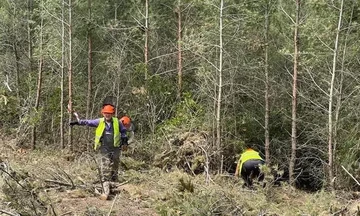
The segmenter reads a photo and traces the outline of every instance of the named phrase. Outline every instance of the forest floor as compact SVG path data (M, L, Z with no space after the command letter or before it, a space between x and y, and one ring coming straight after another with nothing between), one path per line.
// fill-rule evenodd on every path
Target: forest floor
M354 192L339 191L332 193L323 190L315 193L309 193L295 189L287 185L276 187L257 188L257 190L247 190L241 188L242 182L228 175L219 175L206 179L204 175L189 175L179 170L169 172L149 166L151 168L128 169L122 172L119 181L113 188L114 193L110 199L105 201L99 199L97 192L99 186L97 182L97 165L90 154L84 154L73 157L65 152L45 150L39 151L24 151L16 149L11 143L0 142L0 163L1 167L0 194L0 215L55 215L59 216L70 215L89 216L112 215L116 216L125 215L247 215L281 216L286 215L360 215L360 200L358 194ZM131 152L123 156L124 159L131 159Z

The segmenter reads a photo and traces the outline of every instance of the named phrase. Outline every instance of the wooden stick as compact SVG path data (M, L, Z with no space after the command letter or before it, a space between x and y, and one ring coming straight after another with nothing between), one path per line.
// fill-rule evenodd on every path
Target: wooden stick
M2 210L0 208L0 213L3 213L7 215L14 216L20 216L20 214L16 213L6 212L8 211Z
M115 202L118 196L118 194L116 194L116 195L113 202L112 203L111 207L107 216L110 216Z
M44 181L49 183L53 183L58 185L65 186L73 187L73 185L68 183L57 181L58 180L45 179Z
M353 180L360 186L359 180L358 182L355 177L350 173L346 170L344 166L341 166L345 171L349 176L350 174L350 178L351 176Z

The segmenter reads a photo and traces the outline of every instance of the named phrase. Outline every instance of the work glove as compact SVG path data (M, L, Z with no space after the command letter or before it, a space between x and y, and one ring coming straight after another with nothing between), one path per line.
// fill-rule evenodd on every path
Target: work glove
M121 137L121 145L128 145L128 137Z
M76 121L72 121L70 122L70 126L77 125L79 125L79 123L76 119Z
M126 151L128 147L128 138L126 137L121 137L121 149L122 151Z

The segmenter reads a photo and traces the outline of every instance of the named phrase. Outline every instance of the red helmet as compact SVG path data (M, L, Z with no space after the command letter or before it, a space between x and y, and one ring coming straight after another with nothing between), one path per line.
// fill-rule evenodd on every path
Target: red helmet
M130 118L126 116L122 116L124 117L120 118L120 120L125 127L126 127L130 126L131 122Z

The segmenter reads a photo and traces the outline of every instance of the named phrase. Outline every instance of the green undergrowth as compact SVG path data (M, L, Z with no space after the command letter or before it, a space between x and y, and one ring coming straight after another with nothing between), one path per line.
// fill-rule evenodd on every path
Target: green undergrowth
M207 185L205 176L199 175L194 177L180 171L168 173L153 170L147 177L140 178L145 180L138 186L142 188L156 188L156 193L149 198L158 211L162 215L260 215L330 215L334 209L341 209L344 203L338 200L333 194L323 191L315 193L307 193L295 189L287 185L280 187L258 187L254 190L242 189L242 181L231 179L227 176L213 176Z

